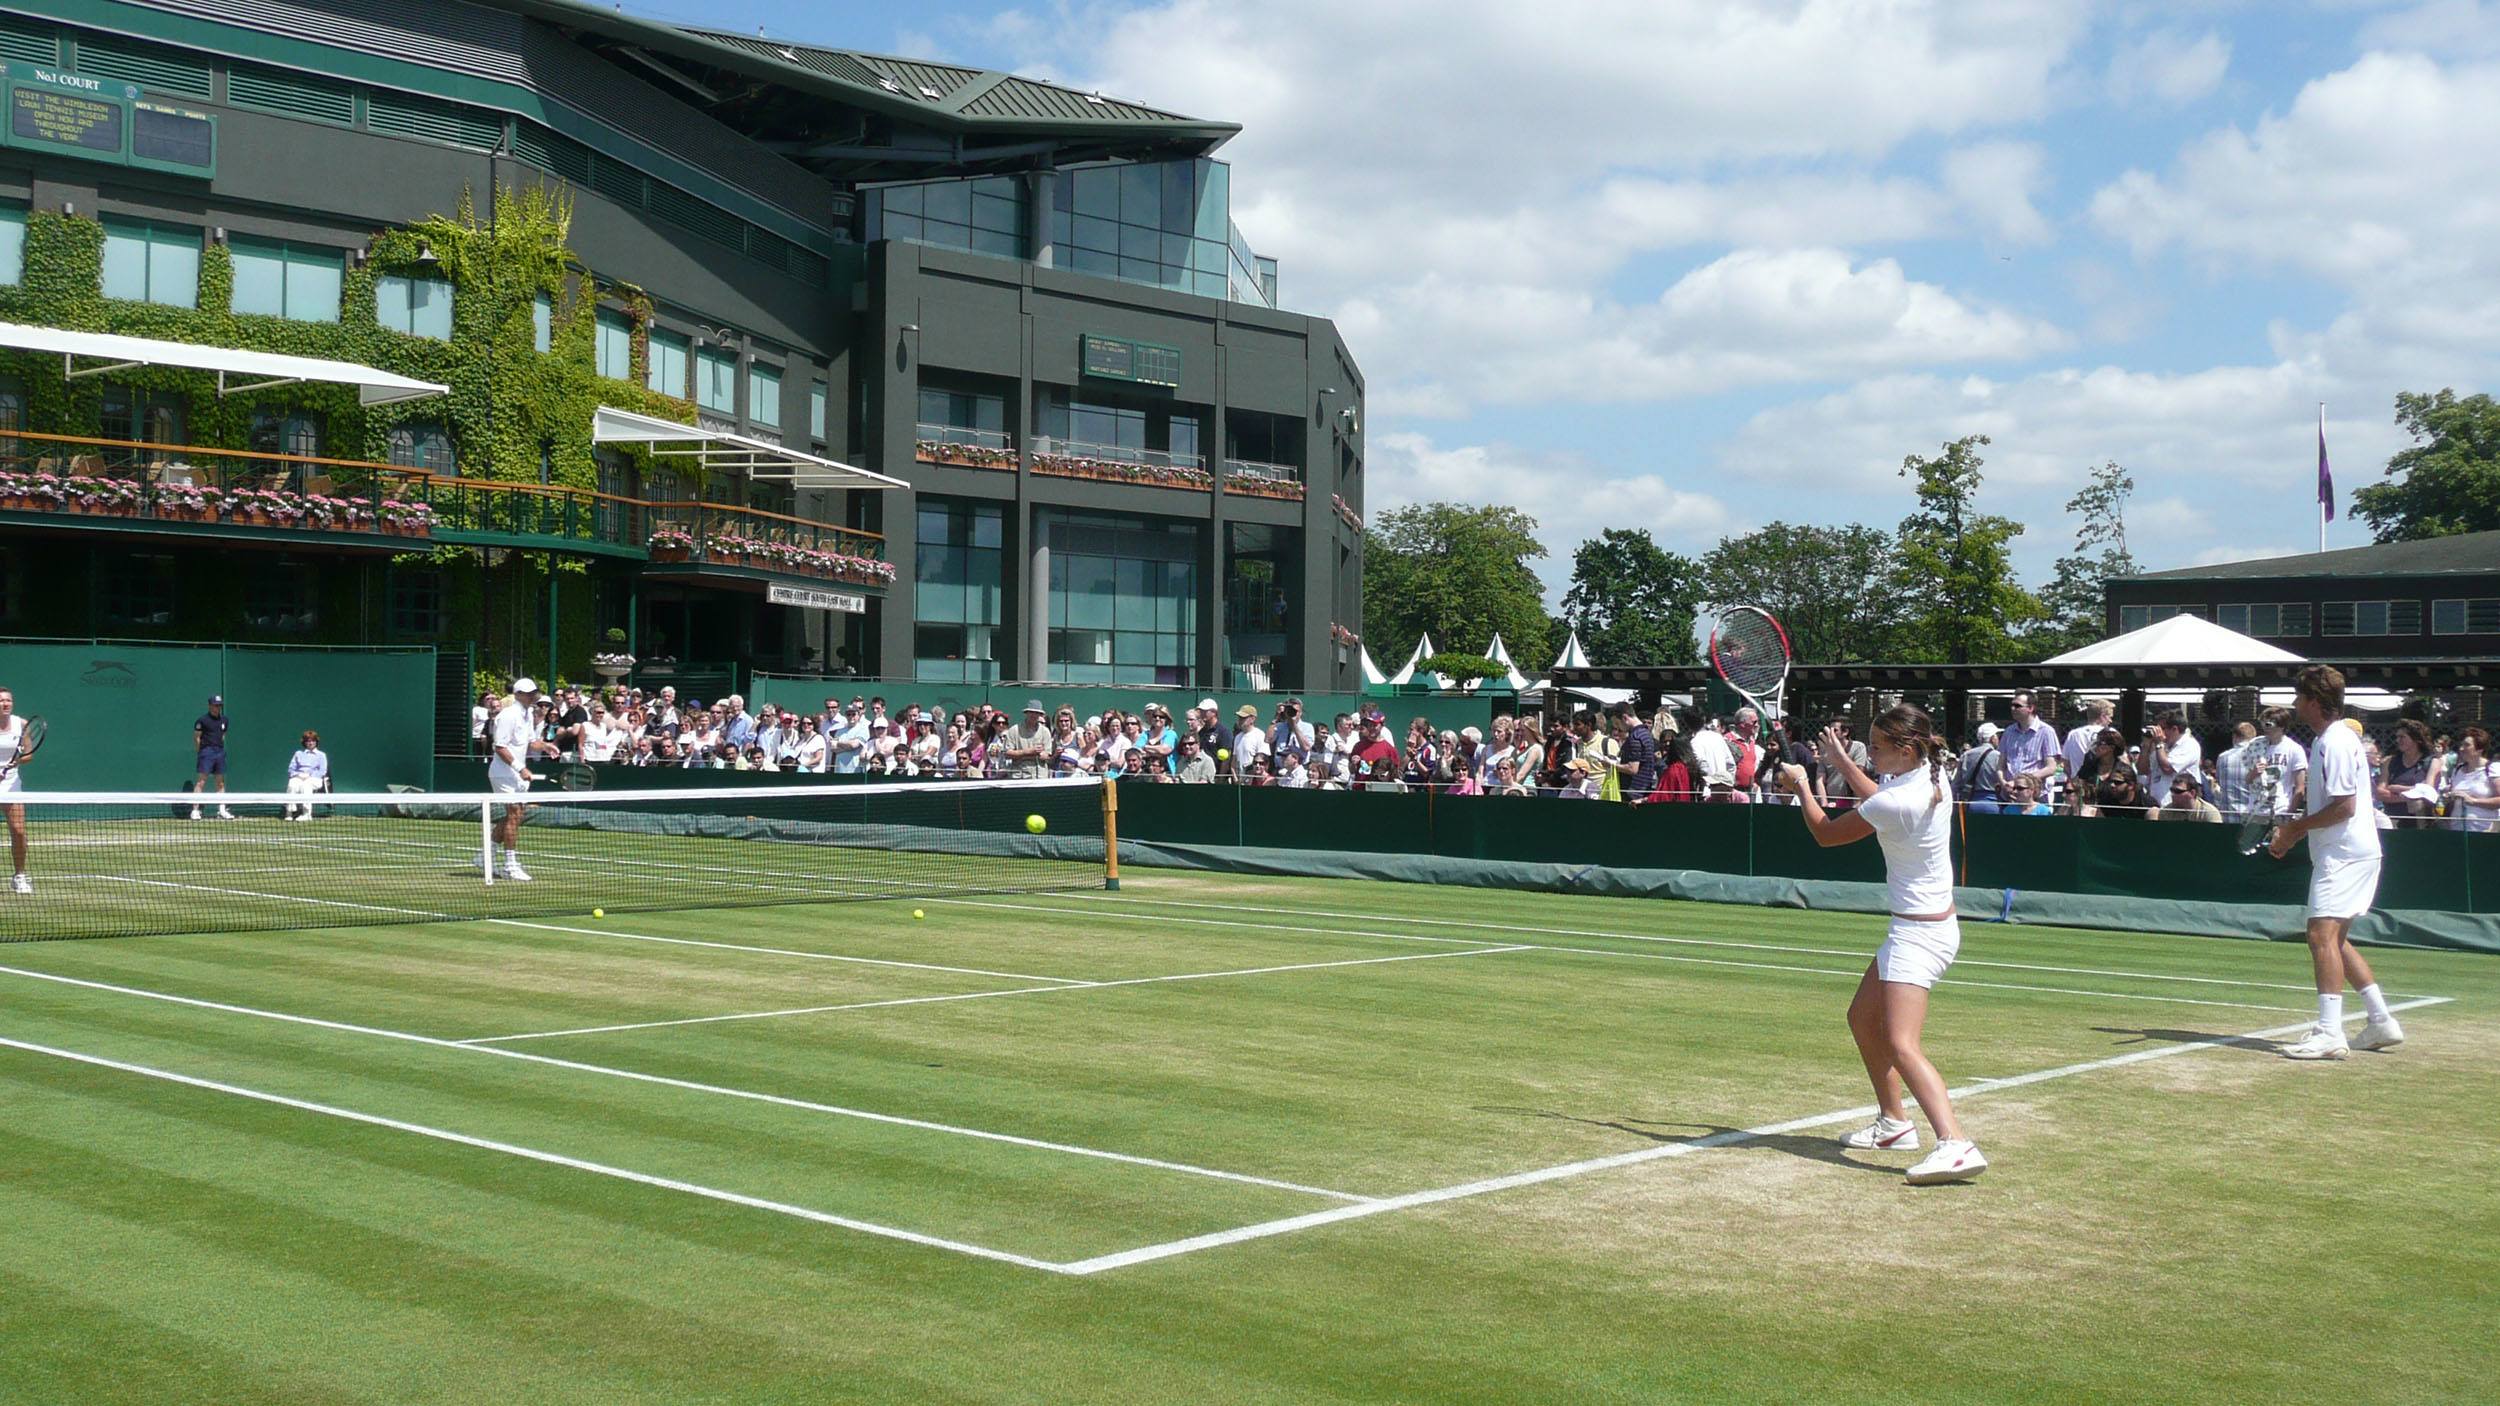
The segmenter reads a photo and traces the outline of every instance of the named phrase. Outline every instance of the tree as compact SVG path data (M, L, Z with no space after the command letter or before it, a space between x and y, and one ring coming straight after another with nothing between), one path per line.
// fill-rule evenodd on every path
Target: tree
M1564 598L1564 619L1579 632L1592 658L1621 665L1688 663L1698 658L1694 624L1702 596L1698 563L1656 545L1647 530L1608 528L1576 549L1570 586Z
M2369 521L2378 542L2404 541L2500 528L2500 406L2487 393L2458 398L2451 388L2433 394L2398 393L2395 422L2413 438L2413 444L2392 456L2385 467L2386 481L2362 486L2351 495L2352 514Z
M1890 654L1904 617L1900 594L1893 589L1893 541L1890 533L1856 523L1837 527L1803 526L1774 522L1751 533L1722 540L1700 563L1702 595L1711 606L1757 605L1779 618L1799 662L1820 663L1882 662Z
M2134 486L2131 476L2113 460L2089 472L2086 486L2065 504L2065 512L2081 515L2073 551L2056 562L2053 577L2040 595L2049 615L2042 624L2025 635L2026 650L2045 658L2101 639L2104 630L2106 584L2111 578L2134 575L2139 569L2126 544L2124 510Z
M2018 654L2013 631L2046 613L2040 601L2014 579L2009 542L2025 529L2008 517L1978 513L1976 503L1983 461L1975 450L1991 442L1985 435L1972 435L1946 444L1936 457L1905 456L1901 476L1916 478L1919 508L1901 523L1895 581L1907 598L1910 617L1905 662L2000 662Z
M1548 649L1543 587L1529 564L1547 554L1536 538L1537 521L1516 508L1435 502L1382 512L1366 536L1363 633L1375 648L1374 657L1394 668L1426 632L1445 645L1462 642L1487 645L1498 631L1517 657L1536 659Z

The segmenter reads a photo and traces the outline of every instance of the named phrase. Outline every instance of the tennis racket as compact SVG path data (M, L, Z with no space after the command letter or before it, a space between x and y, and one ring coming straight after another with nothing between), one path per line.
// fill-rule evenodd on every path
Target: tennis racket
M558 768L554 776L555 783L559 789L568 792L581 792L595 789L597 778L596 770L587 764L573 763Z
M2265 849L2282 818L2278 812L2280 797L2280 768L2263 736L2244 744L2245 753L2246 787L2255 806L2242 822L2238 837L2238 845L2242 855L2254 855Z
M4 766L0 766L0 780L4 780L35 755L48 733L48 723L42 716L25 716L11 760Z
M1727 685L1763 712L1765 722L1783 717L1782 702L1792 659L1791 646L1782 625L1766 611L1754 606L1734 606L1723 611L1714 626L1709 649L1713 669Z

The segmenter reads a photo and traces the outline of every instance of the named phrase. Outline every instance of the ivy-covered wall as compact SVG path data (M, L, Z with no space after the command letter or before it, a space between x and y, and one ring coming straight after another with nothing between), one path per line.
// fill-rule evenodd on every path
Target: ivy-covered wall
M308 411L321 416L327 456L386 460L392 429L411 423L442 424L452 441L461 477L537 483L544 449L552 483L595 489L592 416L604 404L691 424L693 404L646 389L651 300L638 287L600 280L570 249L571 201L560 190L501 186L484 212L467 191L454 212L372 234L366 260L346 267L337 322L298 321L232 312L233 262L227 246L212 241L203 250L195 308L104 298L100 287L105 228L96 219L43 210L29 212L22 280L0 290L0 320L343 360L444 384L448 395L367 410L352 387L300 385L220 398L213 373L142 366L111 374L114 382L185 397L187 438L200 446L247 449L256 410ZM583 671L598 641L591 563L561 554L504 551L493 566L475 549L445 546L432 553L444 572L445 638L479 643L481 662L546 672L545 591L558 572L558 660L566 671ZM102 378L64 379L56 359L0 352L0 373L19 381L27 395L26 429L74 436L102 433ZM382 639L383 574L346 559L319 562L320 643ZM436 341L383 328L376 317L375 282L389 274L445 279L454 286L452 336ZM238 573L184 569L182 620L161 631L167 638L250 638ZM596 367L596 308L621 311L632 324L632 379L601 378ZM82 633L88 612L30 600L35 627ZM549 351L535 349L534 303L544 294L553 308ZM51 566L68 567L67 546L43 553ZM84 570L50 575L85 586Z

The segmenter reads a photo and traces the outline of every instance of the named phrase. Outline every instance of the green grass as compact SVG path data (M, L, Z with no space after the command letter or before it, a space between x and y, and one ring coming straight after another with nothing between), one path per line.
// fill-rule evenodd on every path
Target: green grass
M1384 1401L2485 1399L2500 1357L2488 1330L2500 1257L2500 1198L2483 1136L2500 1042L2500 963L2455 953L2373 953L2391 991L2454 1000L2408 1013L2405 1048L2319 1068L2204 1039L2295 1024L2310 1008L2298 946L1970 924L1929 1045L1957 1086L2162 1048L2186 1053L1979 1093L1962 1114L1995 1166L1971 1187L1908 1189L1897 1157L1845 1155L1822 1126L1101 1268L1102 1257L1341 1207L1846 1110L1869 1101L1839 1014L1880 918L1378 884L1134 874L1119 893L865 903L0 945L0 1038L504 1145L503 1151L15 1047L0 1048L3 1399L107 1401ZM628 1180L509 1151L521 1148L680 1184ZM839 1225L687 1190L703 1187L856 1223Z

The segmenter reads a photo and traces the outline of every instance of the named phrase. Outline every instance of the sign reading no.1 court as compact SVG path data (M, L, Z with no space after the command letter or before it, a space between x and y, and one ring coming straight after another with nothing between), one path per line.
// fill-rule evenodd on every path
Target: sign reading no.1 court
M0 145L193 176L213 177L215 169L216 118L205 112L146 100L138 85L33 64L13 63L5 65L5 119L0 121Z

